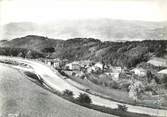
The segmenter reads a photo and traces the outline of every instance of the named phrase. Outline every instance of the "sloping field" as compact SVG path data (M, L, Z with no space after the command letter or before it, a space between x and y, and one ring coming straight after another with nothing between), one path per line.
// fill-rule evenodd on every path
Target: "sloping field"
M106 114L77 105L65 100L60 97L59 97L40 87L23 76L20 72L16 70L3 65L4 64L0 64L0 116L5 117L10 115L11 114L16 114L20 116L18 117L116 117L111 115Z

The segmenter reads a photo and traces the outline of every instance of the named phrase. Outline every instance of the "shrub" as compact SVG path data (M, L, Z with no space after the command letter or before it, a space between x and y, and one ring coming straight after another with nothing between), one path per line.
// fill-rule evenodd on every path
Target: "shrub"
M73 97L73 92L67 89L63 92L63 94L64 96Z
M120 85L116 82L114 81L110 83L110 87L114 89L120 89L119 86Z
M121 111L127 111L128 109L129 108L125 105L122 105L118 104L118 108L117 109Z
M86 94L84 93L80 93L79 98L78 96L77 101L79 101L81 103L85 103L89 104L93 102L92 101L90 97Z

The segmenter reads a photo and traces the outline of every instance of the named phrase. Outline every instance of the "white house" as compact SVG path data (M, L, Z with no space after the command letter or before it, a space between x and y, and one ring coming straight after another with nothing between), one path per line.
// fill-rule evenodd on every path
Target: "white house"
M116 81L120 80L119 79L119 74L121 73L112 73L111 76L112 74L112 79Z
M52 65L52 62L50 61L45 62L50 66Z
M87 68L91 65L92 61L88 60L81 60L83 61L79 61L80 66L83 67Z
M72 65L73 64L69 63L64 66L68 69L72 69Z
M111 76L112 80L117 81L119 80L119 74L121 73L115 72L108 72L104 74Z
M103 69L103 64L99 62L97 63L93 66L100 68L102 71Z
M85 74L81 71L77 72L75 72L75 76L78 77L83 77Z
M122 68L120 67L114 66L110 66L110 70L112 70L112 72L116 72L117 74L117 72L121 73L122 72Z
M71 62L73 63L66 64L66 67L71 70L80 70L81 68L81 66L76 62Z
M167 74L167 69L164 69L158 72L160 74Z
M120 67L115 67L116 71L120 73L122 70L122 68Z
M153 58L146 63L148 63L153 64L151 65L158 66L167 67L167 59L155 57Z
M53 65L54 68L60 68L60 62L54 62Z
M96 71L96 68L93 66L87 68L87 73L91 73Z
M130 71L134 72L136 75L141 76L146 76L147 71L145 69L141 68L135 68Z

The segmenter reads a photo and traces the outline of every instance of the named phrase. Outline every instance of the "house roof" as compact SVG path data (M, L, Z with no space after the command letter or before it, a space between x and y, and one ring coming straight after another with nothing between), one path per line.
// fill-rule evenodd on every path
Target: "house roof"
M167 74L167 69L164 69L160 71L157 73L163 74Z
M148 61L148 63L149 63L155 66L160 66L167 67L167 60L162 58L154 57L154 58Z
M130 71L133 71L137 70L142 71L147 71L145 69L141 68L135 68Z

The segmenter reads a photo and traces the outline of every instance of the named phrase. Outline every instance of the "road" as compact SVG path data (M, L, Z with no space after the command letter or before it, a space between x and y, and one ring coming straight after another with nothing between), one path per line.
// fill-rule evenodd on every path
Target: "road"
M0 59L11 59L20 62L22 62L31 66L32 67L34 72L41 76L41 77L45 83L54 89L59 91L61 92L67 89L73 91L74 95L74 97L79 97L77 96L81 93L85 93L89 95L92 100L92 103L98 105L113 108L117 108L117 105L121 103L105 99L88 93L81 90L75 87L70 84L65 80L59 76L56 72L57 71L54 71L48 66L42 63L35 61L20 58L8 57L0 56ZM130 112L134 112L139 113L152 115L157 116L162 116L167 117L167 110L158 109L154 109L146 107L130 105L128 104L124 104L128 107L128 111Z

